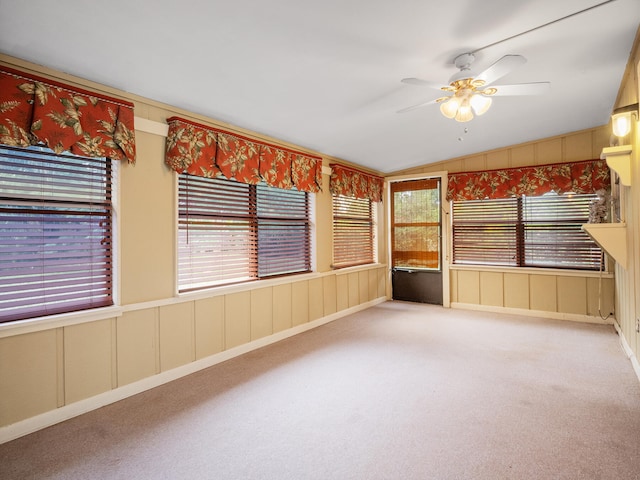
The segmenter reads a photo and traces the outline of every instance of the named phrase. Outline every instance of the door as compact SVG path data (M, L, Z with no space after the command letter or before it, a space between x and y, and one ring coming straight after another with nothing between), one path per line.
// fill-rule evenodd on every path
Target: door
M442 248L440 194L441 183L439 178L391 182L391 253L392 275L392 299L443 305Z

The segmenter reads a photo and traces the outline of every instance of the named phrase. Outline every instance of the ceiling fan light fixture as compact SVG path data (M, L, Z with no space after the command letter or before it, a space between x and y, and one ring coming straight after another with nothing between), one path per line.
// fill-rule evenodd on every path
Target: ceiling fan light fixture
M459 97L454 95L449 98L448 100L441 103L440 106L441 113L446 117L451 119L455 118L456 115L461 104Z
M480 94L476 93L471 96L470 104L477 116L478 115L482 115L487 112L490 107L492 103L492 99Z
M459 122L467 122L473 119L473 114L471 106L468 102L463 102L458 111L454 119Z

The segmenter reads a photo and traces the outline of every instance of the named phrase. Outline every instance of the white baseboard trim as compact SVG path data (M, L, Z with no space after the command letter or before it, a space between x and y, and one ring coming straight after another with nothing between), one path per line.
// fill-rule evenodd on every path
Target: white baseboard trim
M348 315L370 308L386 301L385 296L347 309L321 318L230 349L170 370L140 380L74 403L70 404L0 428L0 444L4 443L83 414L145 391L249 352L326 324Z
M451 302L451 308L456 308L460 309L482 311L496 313L502 313L561 320L608 325L613 325L614 321L613 316L605 320L600 318L587 315L555 312L503 307L455 302Z
M640 382L640 363L627 341L620 326L616 320L614 326L619 337L620 343L623 350L626 356L627 356L631 363L635 373Z

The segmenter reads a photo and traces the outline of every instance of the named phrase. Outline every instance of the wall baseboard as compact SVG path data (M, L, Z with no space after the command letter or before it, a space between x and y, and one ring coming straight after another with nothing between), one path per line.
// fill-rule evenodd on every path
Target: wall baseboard
M321 318L218 353L213 355L158 374L73 403L0 428L0 444L7 442L110 404L119 401L177 379L241 355L329 323L343 317L366 309L386 301L385 296L347 309Z
M612 316L606 320L600 318L587 315L555 312L503 307L455 302L451 302L451 308L456 308L460 309L482 311L496 313L502 313L561 320L565 320L578 322L611 325L615 324Z
M626 356L627 356L631 363L635 373L640 382L640 363L627 341L620 326L617 321L613 323L619 337L621 346Z

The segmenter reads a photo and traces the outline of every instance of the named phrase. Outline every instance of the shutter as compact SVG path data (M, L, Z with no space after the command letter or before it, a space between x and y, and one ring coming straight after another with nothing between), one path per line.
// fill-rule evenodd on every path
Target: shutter
M453 202L453 218L452 222L453 238L453 263L458 264L476 264L518 266L517 234L518 216L518 203L516 197L507 199L459 201Z
M88 158L71 155L57 155L45 147L20 148L0 147L0 321L9 321L112 305L112 226L111 193L112 176L110 160L103 158Z
M339 195L333 195L333 231L334 251L333 268L339 268L370 263L374 262L374 224L372 202L368 199L360 199Z

